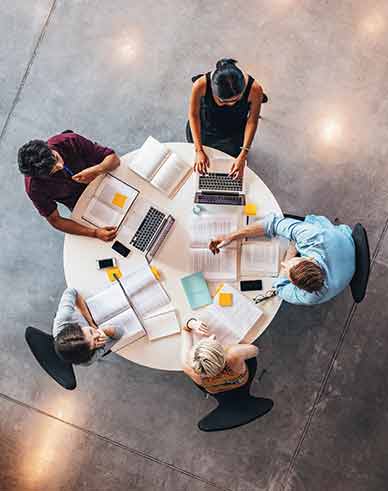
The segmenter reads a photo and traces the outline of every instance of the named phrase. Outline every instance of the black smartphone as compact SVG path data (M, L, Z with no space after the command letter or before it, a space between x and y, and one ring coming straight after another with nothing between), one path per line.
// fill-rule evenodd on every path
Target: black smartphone
M130 251L130 249L129 249L120 242L116 240L112 246L113 251L114 250L124 257L126 257L129 255Z
M241 291L253 291L262 290L262 281L260 280L248 280L244 281L240 281L240 287Z

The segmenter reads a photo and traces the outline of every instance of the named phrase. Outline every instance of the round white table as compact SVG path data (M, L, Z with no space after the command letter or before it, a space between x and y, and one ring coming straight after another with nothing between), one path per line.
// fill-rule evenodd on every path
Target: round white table
M129 169L127 164L135 155L136 150L121 157L121 165L112 173L136 188L150 201L171 213L177 221L151 263L161 272L161 281L172 301L181 324L187 319L191 311L180 282L181 278L191 273L189 250L189 226L192 215L193 199L195 192L195 174L191 175L172 200ZM92 238L66 234L64 242L64 269L67 285L76 288L85 299L111 285L105 272L97 269L96 259L116 257L119 267L124 275L145 260L140 255L132 254L125 258L115 252L111 247L112 243L108 243ZM169 370L181 370L180 355L180 334L150 342L146 336L116 352L118 354L136 363L153 368ZM270 212L282 213L277 201L262 180L247 167L245 173L247 202L256 203L258 215L262 216ZM260 307L264 313L245 338L245 342L252 342L262 334L271 322L280 307L281 301L277 296L261 303ZM81 218L84 210L101 178L100 176L88 186L79 199L72 213L72 218L78 222L87 225ZM191 143L167 143L165 144L181 158L189 163L194 162L194 149ZM205 209L207 213L243 213L240 206L213 206ZM207 155L211 158L229 157L220 151L210 148L206 148ZM273 278L262 278L264 292L272 286ZM288 244L284 242L281 245L281 256ZM259 292L248 292L247 295L252 297Z

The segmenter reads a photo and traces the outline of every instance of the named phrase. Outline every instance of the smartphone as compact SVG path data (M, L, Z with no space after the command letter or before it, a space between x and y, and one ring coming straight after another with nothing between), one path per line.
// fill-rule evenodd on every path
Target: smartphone
M249 280L245 281L240 281L240 287L241 291L253 291L262 290L262 281L260 280Z
M103 269L107 268L114 267L117 265L117 262L115 258L110 258L108 259L101 259L97 260L97 265L98 269Z
M112 249L119 253L120 254L124 257L126 257L129 255L130 251L130 249L129 249L120 242L116 240L112 246Z

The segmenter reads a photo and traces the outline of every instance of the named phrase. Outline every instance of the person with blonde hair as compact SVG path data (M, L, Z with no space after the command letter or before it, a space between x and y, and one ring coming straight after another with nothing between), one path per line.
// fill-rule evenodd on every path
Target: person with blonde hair
M183 371L198 385L208 392L212 394L223 392L239 388L245 385L248 381L249 375L246 360L257 356L258 352L258 347L248 344L238 344L226 346L222 346L217 340L215 336L210 334L210 329L202 322L194 318L190 318L187 322L182 331L182 361ZM193 331L202 336L202 339L193 345Z

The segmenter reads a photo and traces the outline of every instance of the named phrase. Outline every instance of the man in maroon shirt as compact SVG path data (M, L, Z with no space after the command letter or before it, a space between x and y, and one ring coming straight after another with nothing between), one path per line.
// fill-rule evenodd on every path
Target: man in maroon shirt
M113 150L95 143L69 130L58 135L49 138L47 142L40 140L33 140L20 147L18 154L18 162L20 171L25 177L25 190L40 214L55 228L67 233L98 238L105 241L111 241L116 235L117 231L115 227L95 228L90 228L63 217L59 213L57 209L58 202L63 204L72 210L87 184L100 175L113 170L120 165L120 160Z

